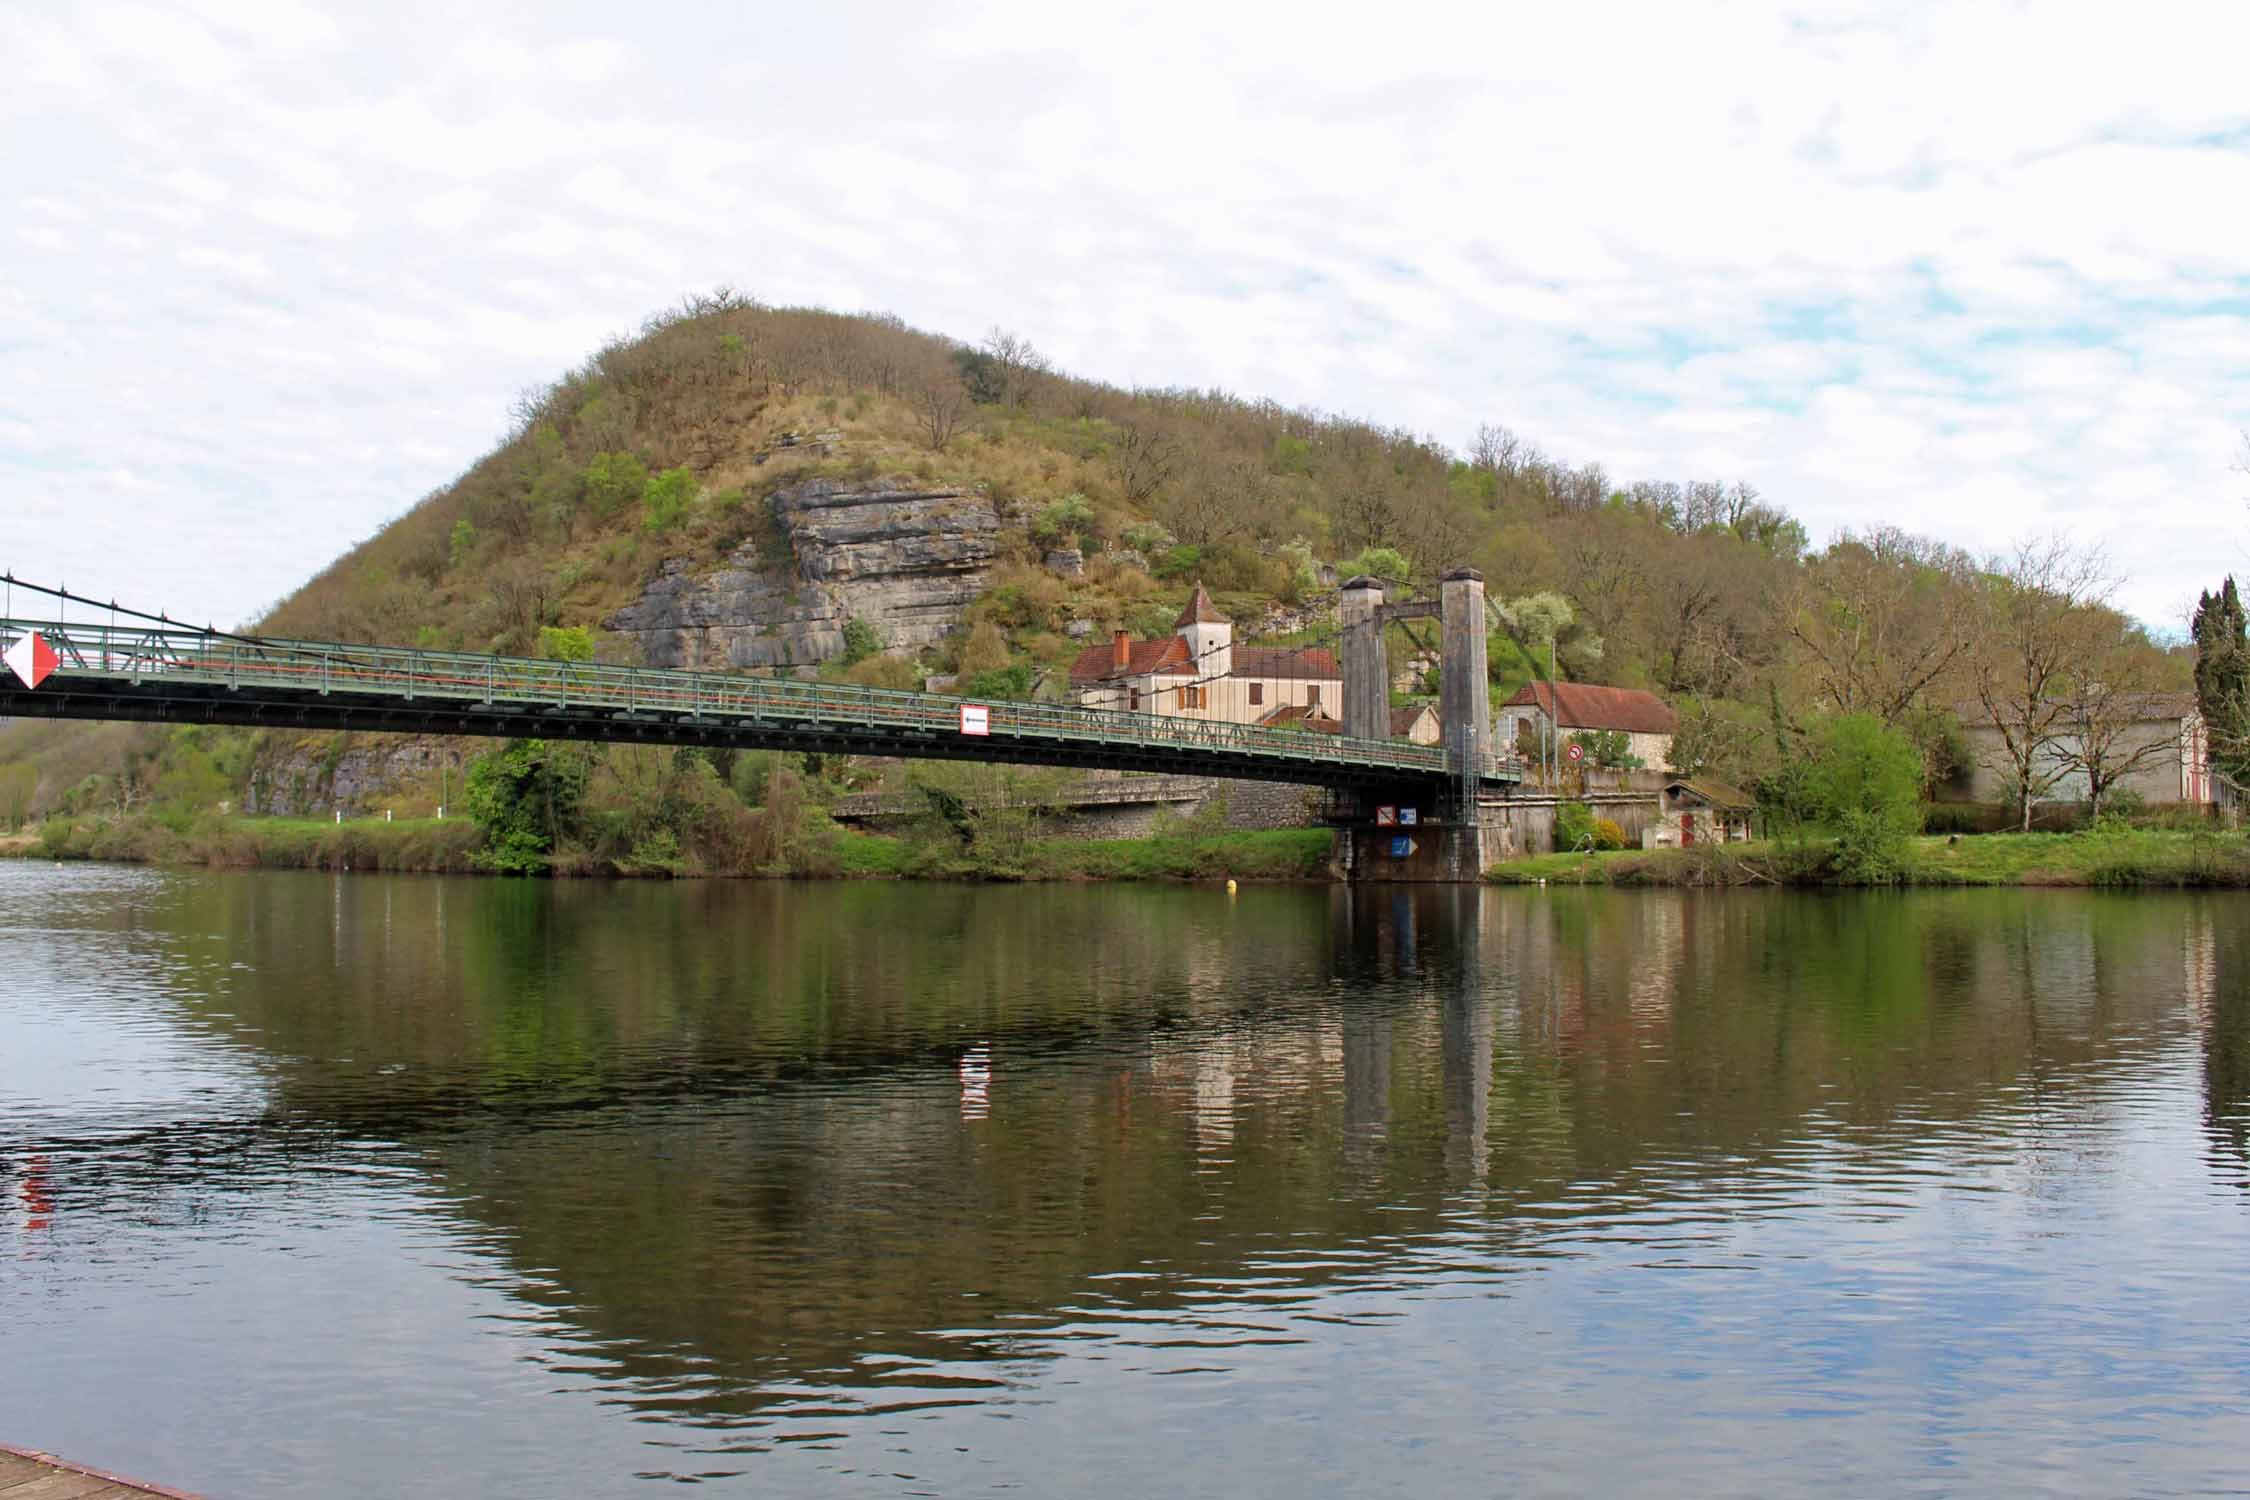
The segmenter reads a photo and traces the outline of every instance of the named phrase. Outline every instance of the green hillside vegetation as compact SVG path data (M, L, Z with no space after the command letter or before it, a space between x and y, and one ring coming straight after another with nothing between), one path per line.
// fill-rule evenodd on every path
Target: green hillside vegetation
M1566 679L1654 689L1683 713L1676 763L1755 787L1781 776L1833 715L1864 714L1911 743L1923 795L1958 782L1968 767L1958 708L2038 719L2023 737L2053 739L2052 700L2096 710L2094 691L2186 686L2189 666L2105 606L2088 558L2056 542L1981 563L1943 545L1879 527L1814 553L1788 511L1739 480L1616 483L1597 462L1565 462L1498 424L1483 427L1461 452L1410 430L1208 390L1119 388L1057 372L1026 340L997 329L975 345L909 328L895 318L765 306L725 290L666 311L517 406L507 438L456 478L359 543L254 623L264 633L563 656L630 657L632 644L601 629L670 560L712 565L749 539L779 545L770 496L820 475L979 488L1001 507L1004 557L961 631L913 657L892 653L861 623L828 674L899 687L953 671L978 695L1030 695L1078 651L1069 620L1160 635L1198 579L1247 627L1269 606L1317 599L1321 568L1377 571L1416 588L1462 562L1482 568L1496 609L1490 653L1496 700L1551 668ZM15 725L0 746L0 817L153 815L178 832L241 798L253 768L302 745L248 732ZM726 763L656 773L616 752L589 757L578 823L549 831L541 860L577 851L592 868L729 868L750 858L740 820L762 804L735 789ZM852 778L834 763L793 768L815 804ZM1040 565L1047 549L1076 546L1089 558L1084 578L1062 578ZM2036 755L2021 760L2020 801L2041 793ZM435 811L435 787L413 789L407 812ZM707 844L668 853L657 828Z

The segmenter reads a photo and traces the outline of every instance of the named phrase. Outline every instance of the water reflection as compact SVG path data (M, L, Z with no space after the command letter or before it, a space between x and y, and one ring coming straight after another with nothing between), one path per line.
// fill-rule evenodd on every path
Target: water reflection
M1983 1415L2026 1401L2026 1434L2077 1429L2116 1392L2102 1379L1997 1381L1977 1339L2045 1337L2065 1360L2093 1360L2113 1333L2095 1304L2027 1336L1993 1308L2055 1309L2129 1263L2206 1294L2208 1244L2240 1229L2240 1201L2146 1164L2177 1144L2175 1098L2196 1092L2207 1161L2240 1186L2250 1055L2240 916L2207 900L2000 892L1931 897L1278 890L1226 902L1200 890L574 885L264 875L197 878L43 871L0 874L22 925L1 932L0 1057L55 1026L80 1039L39 1078L0 1064L0 1146L19 1245L43 1244L0 1308L59 1343L91 1268L150 1279L160 1257L278 1213L289 1226L400 1213L443 1234L449 1274L507 1304L429 1332L428 1347L499 1339L573 1398L639 1418L633 1473L766 1477L865 1465L899 1423L1067 1406L1079 1384L1182 1420L1212 1466L1190 1489L1289 1471L1260 1428L1355 1392L1367 1410L1414 1428L1471 1379L1483 1403L1416 1460L1431 1484L1500 1472L1576 1486L1660 1478L1664 1451L1706 1478L1759 1489L1844 1458L1891 1475L2030 1459L1930 1411L1931 1380ZM2169 1473L2195 1480L2231 1433L2205 1386L2240 1372L2239 1344L2182 1345L2174 1392L2203 1392L2199 1427L2173 1434ZM968 1446L1009 1478L1066 1480L1094 1441L1074 1427L1069 1441L983 1438ZM1713 1382L1709 1424L1659 1440L1630 1417L1693 1368ZM1784 1411L1904 1424L1922 1437L1840 1454ZM1181 1416L1158 1380L1227 1379L1232 1415ZM953 1442L922 1439L902 1465L972 1483ZM1942 1359L1895 1322L1902 1307L1959 1324ZM133 1088L61 1087L105 1077L106 1036L142 1067ZM205 1351L248 1394L262 1381L250 1345ZM342 1349L316 1381L381 1382ZM1389 1473L1374 1451L1327 1459L1367 1483ZM557 1406L548 1461L579 1475ZM2062 1242L2087 1256L2024 1280ZM1783 1392L1725 1362L1770 1360ZM452 1418L467 1435L489 1414L472 1395ZM2180 1232L2160 1253L2141 1237L2159 1217ZM1512 1445L1545 1412L1538 1460ZM2164 1196L2112 1202L2139 1173Z

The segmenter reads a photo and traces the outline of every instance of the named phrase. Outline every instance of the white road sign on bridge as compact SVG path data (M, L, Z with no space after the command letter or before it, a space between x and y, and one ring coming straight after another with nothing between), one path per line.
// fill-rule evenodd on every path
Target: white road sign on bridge
M990 708L984 705L962 704L959 711L959 728L962 735L990 736Z
M32 631L18 639L0 658L28 688L36 688L59 666L59 658L38 632Z

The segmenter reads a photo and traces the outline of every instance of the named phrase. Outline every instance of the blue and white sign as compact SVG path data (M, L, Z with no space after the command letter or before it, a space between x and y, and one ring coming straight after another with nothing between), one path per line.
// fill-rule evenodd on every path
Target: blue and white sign
M1390 858L1403 859L1415 852L1416 846L1410 836L1398 835L1390 839Z
M1401 806L1398 810L1398 821L1400 826L1412 827L1418 824L1418 812L1416 808L1409 806Z

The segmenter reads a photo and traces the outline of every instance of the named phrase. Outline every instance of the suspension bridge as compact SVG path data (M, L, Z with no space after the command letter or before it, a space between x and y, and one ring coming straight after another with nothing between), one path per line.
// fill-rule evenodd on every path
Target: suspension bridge
M0 616L0 646L12 671L0 672L0 716L256 726L831 752L1161 772L1318 785L1362 797L1395 793L1434 804L1463 790L1503 791L1523 779L1521 763L1476 749L1034 702L992 701L792 679L232 634L8 579L56 602L55 617Z

